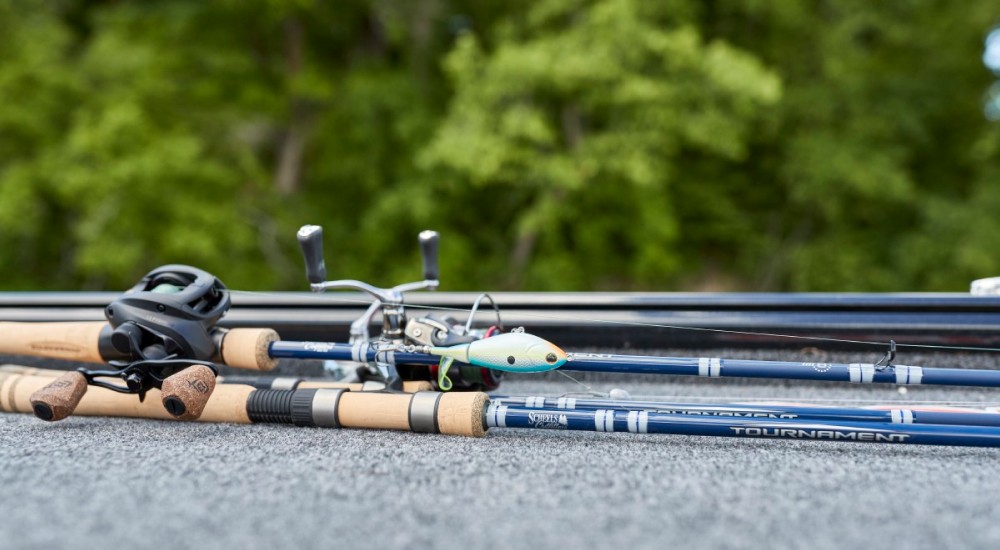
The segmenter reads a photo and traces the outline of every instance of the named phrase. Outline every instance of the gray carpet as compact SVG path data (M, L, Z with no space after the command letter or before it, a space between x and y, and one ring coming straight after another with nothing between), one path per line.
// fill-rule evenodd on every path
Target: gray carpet
M387 548L671 548L996 548L1000 541L997 504L1000 493L1000 450L984 449L544 431L493 430L484 440L387 432L312 429L265 425L239 426L75 417L52 425L26 415L0 414L0 483L6 496L0 505L0 548L164 547L169 548L348 548L359 545ZM760 383L590 376L581 381L600 390L623 386L636 395L922 400L998 400L994 391L919 387L903 396L892 387L861 387L830 384ZM512 378L505 382L505 393L558 395L581 387L554 374L538 378ZM991 368L999 367L995 356L909 356L905 363L947 367L948 362ZM785 357L789 354L732 352L722 356ZM854 355L834 355L825 359L863 360Z

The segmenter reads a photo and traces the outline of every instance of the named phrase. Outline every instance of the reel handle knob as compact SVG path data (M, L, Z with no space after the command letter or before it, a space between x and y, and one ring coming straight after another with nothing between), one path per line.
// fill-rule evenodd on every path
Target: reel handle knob
M34 413L40 419L48 421L58 421L70 416L76 408L87 391L88 381L81 372L72 371L60 376L47 385L36 391L28 398Z
M163 379L161 390L162 403L167 412L179 420L193 420L199 418L203 411L216 386L216 375L209 367L202 365L193 365Z
M431 230L426 230L421 232L418 236L423 264L423 276L424 280L439 280L438 252L439 240L439 233Z
M301 248L305 261L307 278L310 283L316 284L324 282L327 276L325 262L323 256L323 231L321 226L315 225L303 225L297 233L297 238Z

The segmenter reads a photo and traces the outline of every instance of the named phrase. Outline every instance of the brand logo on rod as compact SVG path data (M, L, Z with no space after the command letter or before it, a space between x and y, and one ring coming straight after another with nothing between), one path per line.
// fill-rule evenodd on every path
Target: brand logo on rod
M568 423L566 415L552 413L534 412L528 413L528 419L532 427L546 429L567 429Z
M909 434L866 432L850 432L831 430L805 429L779 428L735 427L730 428L737 435L751 437L767 437L780 438L803 439L846 440L877 442L900 443L905 442L910 436Z
M314 342L308 342L303 345L305 350L310 351L319 352L323 353L328 352L334 348L333 344L328 343Z

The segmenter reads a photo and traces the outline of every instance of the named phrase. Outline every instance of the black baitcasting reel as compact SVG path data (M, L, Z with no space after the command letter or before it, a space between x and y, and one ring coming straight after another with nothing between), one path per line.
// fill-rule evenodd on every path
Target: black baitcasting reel
M218 370L212 361L218 357L219 341L225 331L214 326L231 305L229 292L220 280L203 270L183 265L167 265L151 271L135 286L105 308L105 315L111 326L111 333L102 333L98 343L103 358L120 358L108 361L114 369L93 370L81 368L62 377L30 396L35 415L44 420L59 420L72 414L90 384L120 393L137 394L141 403L150 389L161 389L164 408L175 418L190 419L199 417L215 386ZM109 382L112 378L121 380L125 385Z

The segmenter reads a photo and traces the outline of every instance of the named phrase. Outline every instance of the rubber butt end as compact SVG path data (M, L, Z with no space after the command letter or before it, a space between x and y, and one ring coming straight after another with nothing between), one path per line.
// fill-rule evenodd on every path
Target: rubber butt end
M33 393L29 399L34 413L38 418L48 421L58 421L70 416L74 411L87 390L87 380L81 373L74 371L58 377L54 381Z
M486 430L483 421L483 412L488 402L487 394L480 392L457 392L443 394L439 402L437 417L440 434L446 434L479 437L485 436Z
M221 357L226 365L236 368L265 371L269 371L275 368L277 361L269 356L270 344L279 340L277 332L271 329L236 328L225 334L222 344Z
M216 382L215 374L209 367L202 365L193 365L165 379L162 384L161 393L163 406L171 415L180 420L191 420L199 418L215 388Z

